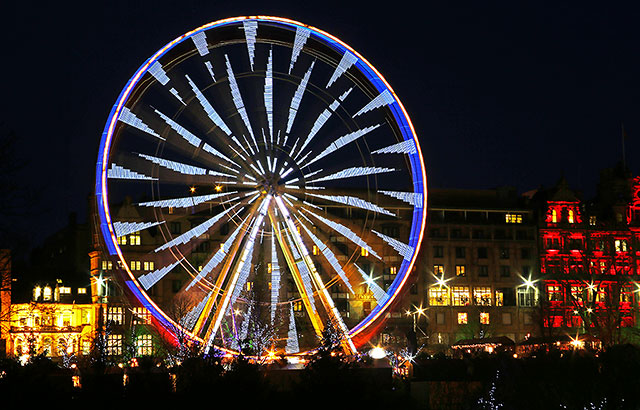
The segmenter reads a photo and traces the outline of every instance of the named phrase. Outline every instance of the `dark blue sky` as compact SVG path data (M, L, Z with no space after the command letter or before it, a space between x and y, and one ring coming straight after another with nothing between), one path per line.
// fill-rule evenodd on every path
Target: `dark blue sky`
M621 158L621 122L628 131L627 161L634 173L640 173L640 62L639 7L605 6L606 2L578 3L573 7L538 2L528 7L517 2L468 5L457 2L425 2L417 9L413 2L387 2L384 9L372 2L271 2L179 1L118 1L101 4L64 2L46 5L23 3L0 6L3 35L1 121L19 135L19 153L29 165L17 175L24 187L41 192L38 210L25 229L39 238L65 225L69 211L85 215L87 195L93 190L94 167L100 135L111 107L131 74L156 50L179 35L207 22L236 15L263 14L288 17L330 32L355 48L387 78L413 119L425 156L430 187L488 188L512 184L522 192L541 185L550 186L564 173L572 186L593 195L600 168L612 166Z

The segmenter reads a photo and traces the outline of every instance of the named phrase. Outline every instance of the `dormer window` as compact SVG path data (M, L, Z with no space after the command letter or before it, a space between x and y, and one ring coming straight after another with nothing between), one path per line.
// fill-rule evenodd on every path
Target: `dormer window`
M556 223L558 222L557 213L556 209L552 209L551 216L551 221L552 223Z
M573 224L575 220L574 217L574 211L570 209L568 211L568 222L572 224Z

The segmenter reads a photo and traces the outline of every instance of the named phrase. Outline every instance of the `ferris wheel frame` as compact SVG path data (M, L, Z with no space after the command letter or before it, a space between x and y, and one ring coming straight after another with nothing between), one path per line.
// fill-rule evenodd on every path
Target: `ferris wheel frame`
M384 304L378 305L363 319L349 331L349 336L357 340L356 345L362 345L375 329L374 323L379 323L382 316L398 298L411 273L416 262L426 225L427 203L427 187L426 172L419 142L413 125L403 105L385 78L363 57L355 50L336 37L322 30L290 19L267 16L244 16L218 20L201 26L178 37L164 46L143 63L125 85L109 114L100 142L96 173L95 190L100 227L108 255L124 260L123 252L118 244L109 209L107 182L107 171L115 128L122 109L138 83L151 66L176 45L205 30L249 20L277 23L294 29L301 27L310 30L312 34L339 53L351 52L357 59L354 64L367 78L380 93L387 91L393 96L393 102L387 105L398 125L404 141L414 140L417 153L409 156L410 170L413 180L413 192L422 196L422 206L414 206L408 245L415 249L410 260L403 260L394 281L386 292L389 296ZM149 298L139 284L126 262L121 265L126 273L125 285L169 334L179 325L172 319ZM197 341L201 338L185 330L185 333Z

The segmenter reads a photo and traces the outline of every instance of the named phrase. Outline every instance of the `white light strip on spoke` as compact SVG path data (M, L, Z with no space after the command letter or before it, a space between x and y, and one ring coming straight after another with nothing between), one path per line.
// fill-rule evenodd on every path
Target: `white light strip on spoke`
M300 349L299 346L298 335L295 320L294 312L293 307L293 303L291 303L290 306L289 322L289 326L287 335L287 339L285 351L286 353L291 354L299 353Z
M134 127L144 132L160 139L164 141L165 139L158 134L146 124L138 117L126 107L123 107L119 116L118 120L124 123Z
M276 309L279 298L280 286L280 270L276 247L275 242L276 241L275 236L272 236L271 245L271 313L271 324L273 325L275 321Z
M166 85L169 81L169 79L161 64L157 61L156 61L149 67L148 71L153 77L163 85Z
M240 349L239 343L247 338L249 331L249 326L251 318L253 308L253 304L249 302L249 305L243 319L240 331L237 338L236 343L238 345L233 347L238 350Z
M138 154L139 156L159 165L185 175L206 175L207 173L206 169L185 164L160 158L159 158L144 154Z
M312 71L315 61L313 61L304 76L297 88L292 99L289 111L289 115L287 125L286 134L289 134L291 130L294 121L299 107L304 93Z
M264 98L265 105L269 127L270 135L273 135L273 87L272 68L273 64L272 53L272 49L270 49L269 54L269 58L267 64L267 68L265 77ZM266 145L266 137L265 139L265 147ZM264 138L264 132L263 135Z
M142 285L145 290L147 290L153 286L181 262L185 258L178 260L171 264L162 268L149 273L143 275L138 278L138 280Z
M348 178L389 172L396 171L392 168L380 167L352 167L335 173L330 175L309 181L306 182L310 183L331 180Z
M247 216L238 226L226 240L218 250L213 256L205 265L195 278L190 282L186 288L188 290L205 277L222 262L227 255L233 243L243 227L249 216Z
M242 22L243 24L249 57L252 72L254 69L254 63L255 47L257 32L258 23L256 21L246 20Z
M344 146L360 138L370 132L374 130L380 126L379 124L372 126L361 129L340 137L333 142L326 148L317 156L304 165L300 166L302 167L308 166Z
M347 227L337 222L330 220L319 215L305 208L300 208L304 211L312 215L319 220L357 245L368 250L369 254L370 254L379 259L381 258L368 244L351 230Z
M393 191L388 191L380 190L377 192L387 195L405 202L410 204L418 208L423 208L423 197L422 193L405 192Z
M216 81L215 76L211 62L207 61L206 60L205 64L215 84Z
M206 152L211 153L211 154L220 158L239 167L242 167L234 161L224 155L217 150L206 143L204 143L202 147L202 149ZM237 172L239 172L233 169L231 169L232 171ZM218 164L216 165L225 166L222 164Z
M188 142L195 147L199 147L202 141L202 140L190 132L185 128L168 117L161 112L156 109L153 109L173 130L181 136Z
M389 105L395 102L395 100L393 96L389 90L386 89L366 105L362 109L352 116L352 119L362 114L383 106Z
M370 230L375 234L385 241L388 244L394 248L405 260L410 261L412 257L414 252L414 248L400 241L378 232L374 230Z
M172 88L169 90L173 96L177 98L179 102L185 106L186 106L186 104L175 88Z
M135 172L121 166L119 166L114 163L113 162L111 168L107 172L107 178L112 179L121 179L140 180L144 180L157 181L159 178L152 178L140 173Z
M317 170L305 175L303 173L303 177L306 179L307 179L323 171L323 169L318 169L320 170Z
M328 247L303 224L301 222L300 224L307 234L322 253L334 270L339 276L352 294L355 294L351 284L347 276L342 267L338 261L335 255L329 247Z
M249 120L248 115L243 102L237 82L235 77L229 60L228 55L225 54L226 65L227 69L229 83L233 101L250 135L253 136L253 132Z
M232 195L238 193L236 191L229 192L205 195L162 200L145 202L136 204L139 206L149 207L166 208L185 208L195 206L208 201L224 196Z
M299 55L303 48L307 40L310 36L311 32L309 29L303 27L297 26L295 38L292 50L291 60L288 73L291 74L291 73Z
M336 110L340 103L337 99L330 106L330 107L324 110L319 116L314 123L309 134L307 136L303 144L300 148L296 158L301 155L303 150L307 146L317 133L322 127L330 118L332 113ZM338 98L342 101L346 98L353 88L351 88Z
M411 140L406 140L390 146L373 151L372 154L392 153L415 154L417 153L417 151L414 140L410 139Z
M206 113L213 123L223 131L227 136L231 135L231 131L229 128L204 95L195 84L188 75L185 75L186 78L198 100L200 104Z
M377 305L381 306L387 301L390 296L376 283L372 275L370 275L365 272L356 264L353 265L357 268L363 279L369 288L372 292L376 301Z
M134 232L138 232L145 229L162 224L165 221L159 222L121 222L115 221L113 225L116 237L122 237Z
M205 297L186 314L181 321L185 328L189 329L193 329L207 302L213 295L213 291L212 291Z
M306 195L323 199L363 209L365 209L395 217L395 214L377 205L356 197L339 195L341 196L326 195L307 193Z
M214 216L208 220L179 236L155 249L155 253L173 246L184 244L188 242L192 239L200 236L203 234L228 213L240 204L235 204L229 208L219 214Z
M346 51L337 67L336 68L332 76L326 86L327 89L329 87L345 72L357 61L357 57L348 51Z
M205 32L203 31L202 31L195 34L191 37L197 50L201 56L205 56L209 53L207 41Z

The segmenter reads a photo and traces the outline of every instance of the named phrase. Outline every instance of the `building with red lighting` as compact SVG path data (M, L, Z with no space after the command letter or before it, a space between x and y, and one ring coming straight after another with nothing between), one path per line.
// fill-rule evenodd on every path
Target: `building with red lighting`
M638 288L636 284L640 277L640 177L633 178L623 166L602 171L597 196L593 202L584 202L573 192L563 177L554 189L537 194L541 209L539 221L540 279L538 286L541 291L540 306L541 331L549 336L564 334L588 334L598 337L605 345L624 341L627 329L637 325Z

